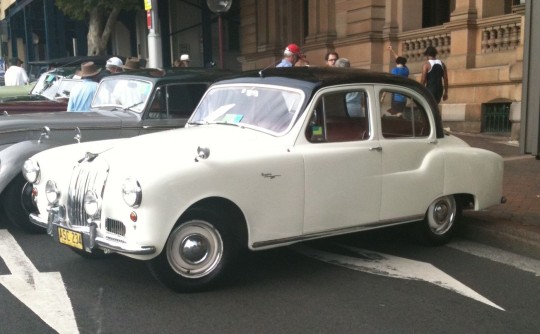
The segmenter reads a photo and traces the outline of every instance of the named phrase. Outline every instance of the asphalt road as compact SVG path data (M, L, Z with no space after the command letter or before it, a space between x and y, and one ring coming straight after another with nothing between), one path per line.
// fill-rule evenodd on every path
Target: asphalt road
M495 249L487 249L494 261L463 251L464 247L484 249L481 245L458 241L443 247L430 248L419 245L410 238L403 228L351 235L262 252L246 252L240 256L223 286L205 293L177 294L160 285L149 272L144 263L117 256L101 260L86 260L67 248L56 244L47 235L28 235L3 224L0 216L0 231L5 244L13 237L31 263L19 274L8 257L16 253L16 246L0 248L0 333L55 333L55 327L61 332L79 333L433 333L509 333L537 333L540 326L539 312L540 298L540 267L538 261L526 258L510 258L513 266L496 261L505 258L505 253ZM31 287L30 293L44 293L39 298L48 310L60 309L54 326L45 320L8 288L8 279L17 276L24 278L10 289L15 291L26 284ZM40 275L51 275L61 273L61 290L50 289L40 282ZM74 315L75 329L69 326L69 312ZM67 304L62 295L62 291L68 295Z

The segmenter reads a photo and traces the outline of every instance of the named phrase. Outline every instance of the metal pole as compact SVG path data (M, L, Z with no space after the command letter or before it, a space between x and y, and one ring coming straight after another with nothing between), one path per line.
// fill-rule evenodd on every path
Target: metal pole
M149 57L148 62L148 67L155 68L162 67L163 65L162 49L160 31L159 27L158 6L158 0L151 0L151 7L149 10L151 17L151 21L149 25L148 44Z
M220 68L223 69L224 67L223 45L223 36L222 19L222 15L218 15L218 25L219 43L220 63Z

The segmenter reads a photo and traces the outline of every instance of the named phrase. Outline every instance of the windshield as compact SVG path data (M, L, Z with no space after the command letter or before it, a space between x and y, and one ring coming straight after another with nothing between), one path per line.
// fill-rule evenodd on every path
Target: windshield
M58 68L44 73L40 75L34 87L31 92L31 94L36 95L42 95L50 99L54 98L56 95L59 87L58 86L60 80L65 77L72 77L76 70L77 69L70 67L65 68Z
M92 103L92 108L104 108L109 107L113 109L121 109L134 111L140 113L144 110L145 105L152 88L152 83L135 79L119 78L103 79L99 86Z
M283 134L292 126L303 100L303 92L299 90L294 90L283 87L271 86L227 86L210 89L195 111L189 124L205 124L210 123L231 124L257 128L276 134Z

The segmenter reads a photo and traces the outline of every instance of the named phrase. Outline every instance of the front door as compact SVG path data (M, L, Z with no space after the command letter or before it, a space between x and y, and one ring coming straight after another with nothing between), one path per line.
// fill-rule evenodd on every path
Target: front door
M377 222L379 218L381 191L381 180L380 173L382 160L378 140L374 138L372 127L370 87L352 87L345 90L332 90L320 95L306 125L305 138L300 139L296 148L303 154L305 167L305 191L304 234L310 234Z

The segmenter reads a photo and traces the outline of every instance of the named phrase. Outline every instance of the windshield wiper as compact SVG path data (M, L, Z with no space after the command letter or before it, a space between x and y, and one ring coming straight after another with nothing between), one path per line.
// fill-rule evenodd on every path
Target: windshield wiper
M141 102L138 102L130 106L123 108L124 111L130 110L134 111L136 110L132 110L132 108L137 106L145 102L143 101L139 101Z

